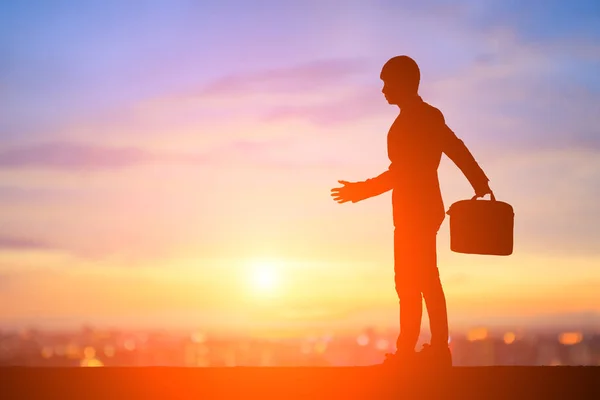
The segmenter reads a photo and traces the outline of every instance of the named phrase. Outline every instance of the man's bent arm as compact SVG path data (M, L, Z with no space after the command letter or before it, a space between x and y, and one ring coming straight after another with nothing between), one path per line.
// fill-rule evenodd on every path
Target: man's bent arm
M475 191L476 195L482 195L489 192L488 178L462 140L458 138L454 132L446 125L442 115L440 130L442 145L442 150L457 166L463 173Z

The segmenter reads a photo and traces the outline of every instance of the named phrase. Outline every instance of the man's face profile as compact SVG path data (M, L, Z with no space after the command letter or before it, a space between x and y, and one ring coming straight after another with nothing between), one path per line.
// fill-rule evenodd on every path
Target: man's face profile
M391 79L382 75L381 80L382 78L383 84L382 93L389 104L396 105L402 103L402 99L406 98L408 94L407 85L399 79Z

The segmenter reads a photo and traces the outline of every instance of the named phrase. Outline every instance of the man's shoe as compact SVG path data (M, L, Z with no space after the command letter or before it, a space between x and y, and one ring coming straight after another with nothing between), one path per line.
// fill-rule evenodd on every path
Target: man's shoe
M450 349L446 346L433 346L429 344L424 344L422 350L417 353L417 358L420 366L426 367L439 368L450 368L452 365L452 357Z
M416 362L416 357L417 353L413 351L411 352L407 352L385 353L385 359L382 363L377 365L386 367L395 368L400 368L408 365L413 366Z

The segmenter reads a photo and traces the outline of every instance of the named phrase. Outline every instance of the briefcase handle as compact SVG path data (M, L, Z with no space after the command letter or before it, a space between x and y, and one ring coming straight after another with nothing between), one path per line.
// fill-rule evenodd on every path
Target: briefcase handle
M490 197L492 201L496 201L496 199L493 193L494 192L490 192ZM477 195L473 196L471 200L475 200L477 199Z

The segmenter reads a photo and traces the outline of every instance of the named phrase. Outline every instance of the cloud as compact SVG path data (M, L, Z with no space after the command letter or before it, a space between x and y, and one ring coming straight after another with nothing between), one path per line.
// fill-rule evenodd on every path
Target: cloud
M193 95L207 96L236 95L259 92L271 92L296 93L330 86L366 71L367 67L366 60L357 58L338 58L340 59L318 60L294 66L275 68L256 72L242 73L222 77L205 86L196 93L189 93Z
M2 235L0 235L0 250L4 249L9 250L20 250L43 249L50 249L55 247L46 242L35 239L23 237L17 237Z
M269 123L294 120L299 120L307 122L317 127L326 127L358 121L364 119L381 115L385 115L389 113L389 106L385 101L378 87L353 87L348 92L338 96L332 96L321 103L315 104L289 104L278 106L274 106L263 113L263 121Z
M120 148L103 145L79 145L75 143L84 130L114 143L122 143L124 138L142 137L155 143L165 137L166 132L188 142L216 142L247 137L250 130L253 136L277 137L290 134L277 131L277 123L294 121L307 122L316 126L329 126L355 120L358 116L367 117L387 110L378 88L361 86L354 78L359 78L363 72L370 71L368 59L355 57L314 60L291 66L267 69L224 76L192 90L177 90L136 101L129 106L100 114L96 119L76 120L67 128L63 129L59 140L38 145L11 149L0 154L0 167L48 167L58 169L93 169L116 168L151 162L184 162L199 164L216 161L210 156L195 154L161 155L134 148Z
M299 151L298 142L291 137L283 137L278 139L264 140L234 140L204 151L194 152L165 152L151 151L136 147L106 146L73 142L52 142L7 149L0 153L0 168L13 169L39 168L48 170L69 171L86 171L113 170L151 164L155 165L208 166L239 166L281 168L316 167L328 167L333 166L327 154L321 153L317 154L309 145L303 151ZM23 189L0 187L0 199L4 198L9 200L26 196L28 191Z
M167 118L172 122L196 120L198 124L226 124L232 121L252 120L254 115L260 115L267 108L284 104L292 104L296 105L326 100L338 92L354 85L370 68L368 58L348 58L318 59L295 65L262 69L257 71L245 72L223 76L207 83L200 83L188 90L174 90L155 97L144 99L134 106L132 111L147 118L156 119L158 115Z
M66 196L74 197L77 193L73 190L68 190L63 188L45 187L38 187L22 186L19 184L0 185L0 203L18 203L22 204L26 202L29 203L42 203L46 205L63 201Z
M83 170L105 169L125 167L142 163L152 162L156 159L154 155L142 149L131 147L112 147L69 142L48 142L46 143L36 144L9 149L0 152L0 167L9 168L46 168L50 169Z

